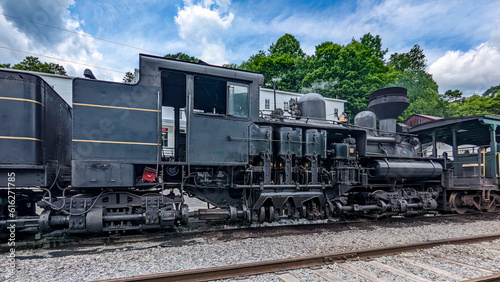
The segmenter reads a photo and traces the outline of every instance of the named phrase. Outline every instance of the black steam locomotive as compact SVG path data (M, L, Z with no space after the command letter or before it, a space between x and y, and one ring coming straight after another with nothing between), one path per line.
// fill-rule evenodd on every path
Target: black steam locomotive
M500 204L496 171L499 167L496 140L485 139L477 142L458 142L461 120L410 129L396 124L396 120L409 104L404 87L385 88L371 93L367 111L359 113L351 124L326 119L324 98L317 94L308 94L290 102L288 109L276 109L268 115L259 110L259 88L264 79L260 74L197 63L184 62L140 54L140 81L134 85L79 78L73 80L73 103L72 108L41 78L31 74L1 70L0 76L0 229L15 223L18 229L34 228L43 233L58 229L77 233L168 228L180 224L187 224L190 217L247 222L273 222L284 218L317 220L351 214L375 217L395 215L410 215L442 211L495 210ZM162 112L173 114L175 147L169 152L162 145ZM190 212L185 202L187 196L197 198L215 207ZM453 161L446 155L437 155L438 141L453 145ZM464 144L473 144L478 151L462 157L458 148ZM422 152L428 142L433 146L432 157L425 157ZM496 125L493 132L487 136L496 136ZM498 121L496 117L482 117Z

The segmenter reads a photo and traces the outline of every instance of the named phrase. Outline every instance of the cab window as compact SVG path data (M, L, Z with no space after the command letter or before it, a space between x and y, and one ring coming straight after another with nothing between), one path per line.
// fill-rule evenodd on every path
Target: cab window
M203 114L219 116L226 116L244 118L248 117L249 109L249 102L248 85L228 81L223 79L205 76L195 76L194 81L194 107L193 112L196 114Z
M227 115L238 117L248 117L249 110L248 107L248 86L239 84L228 83L228 88L227 111Z

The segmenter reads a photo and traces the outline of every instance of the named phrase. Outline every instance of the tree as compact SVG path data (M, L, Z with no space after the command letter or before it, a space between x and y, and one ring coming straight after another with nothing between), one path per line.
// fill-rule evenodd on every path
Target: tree
M269 47L268 52L260 50L239 66L240 69L256 72L263 74L265 79L264 85L272 86L275 82L278 88L282 90L298 92L301 87L301 82L305 74L304 72L305 68L304 60L308 60L300 46L300 42L291 34L285 34Z
M450 102L458 100L462 98L463 94L460 90L456 89L457 90L450 90L452 89L448 90L442 96L445 101Z
M13 69L34 71L63 75L67 75L65 70L63 66L51 62L49 63L45 62L43 63L36 57L31 56L27 56L25 59L12 67Z
M315 53L310 60L309 71L304 77L302 84L306 87L314 87L315 85L326 86L329 88L319 87L313 90L325 96L334 98L338 97L347 100L346 111L353 116L367 108L369 94L375 90L380 88L395 80L395 72L385 64L384 59L387 50L382 48L381 38L367 33L358 40L354 39L348 44L344 46L330 42L325 42L317 46Z
M480 115L486 114L493 115L500 115L500 96L490 97L486 97L478 95L474 95L458 101L453 102L449 104L449 110L450 116L457 116Z
M288 55L292 57L303 57L305 54L301 48L300 43L293 35L287 33L279 38L275 44L271 44L269 48L269 53L271 57L279 57L284 55Z
M396 70L401 72L408 71L424 71L427 66L425 56L422 49L417 43L408 53L404 53L400 54L399 53L395 53L390 56L390 63Z
M238 67L238 65L234 63L229 63L227 64L223 64L222 67L227 68L233 69L237 69Z
M129 84L133 82L135 78L134 74L131 72L126 72L125 77L124 75L123 82L125 83L129 83Z
M11 67L10 63L5 63L7 64L0 64L0 68L11 68Z
M490 87L490 88L483 93L482 96L487 97L493 97L497 96L500 92L500 83L499 85Z
M438 92L438 85L433 79L432 75L424 71L427 65L425 55L419 45L414 45L412 49L406 53L395 53L390 56L389 66L395 70L397 74L394 82L388 86L399 86L408 89L408 97L410 102L409 106L401 116L398 121L402 121L411 115L416 113L437 116L445 116L449 115L447 111L447 101L442 99Z
M166 54L164 57L166 58L178 60L198 63L199 61L199 59L193 56L189 56L188 54L181 52L179 52L175 54Z

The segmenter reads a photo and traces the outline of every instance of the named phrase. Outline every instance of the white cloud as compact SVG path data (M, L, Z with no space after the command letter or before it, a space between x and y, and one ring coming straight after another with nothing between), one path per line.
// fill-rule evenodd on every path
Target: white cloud
M201 55L201 59L210 63L219 64L228 63L225 58L226 50L225 45L222 39L223 32L230 28L234 18L234 13L227 12L231 3L229 0L205 0L195 4L191 1L185 1L182 9L179 8L177 15L175 17L175 21L178 26L179 36L184 40L190 43L191 50Z
M0 10L5 14L27 20L26 21L6 16L0 16L0 45L14 49L19 51L1 49L2 63L8 62L12 64L19 62L27 56L36 56L43 62L53 62L64 66L68 74L74 76L82 76L84 69L90 67L77 64L69 63L74 62L98 66L103 66L103 57L98 49L99 45L90 37L63 31L36 24L34 22L67 29L76 32L83 33L78 19L71 16L68 8L73 4L73 0L59 0L49 3L43 1L17 0L16 3L9 1L0 4ZM98 78L113 79L113 75L108 72L97 70L93 70ZM60 61L53 58L59 58L66 61Z
M456 51L448 51L442 57L438 59L429 67L429 71L433 76L434 80L438 83L440 92L444 92L449 89L459 89L467 96L474 94L481 94L490 87L500 84L500 52L498 48L487 42L480 45L466 52Z

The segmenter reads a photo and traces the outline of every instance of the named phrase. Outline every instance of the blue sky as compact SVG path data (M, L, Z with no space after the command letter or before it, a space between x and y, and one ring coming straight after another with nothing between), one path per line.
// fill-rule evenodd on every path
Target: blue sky
M309 55L313 54L316 46L325 41L346 44L368 32L381 36L383 47L389 50L389 54L409 51L414 44L419 44L426 54L429 71L440 86L440 93L450 89L460 89L467 95L481 93L491 86L500 84L500 1L411 1L399 0L321 1L268 1L252 0L240 1L222 0L186 1L152 0L135 1L115 0L102 1L92 0L0 0L0 63L17 63L29 54L11 50L20 50L53 57L49 58L39 57L43 61L51 61L64 65L70 75L81 76L86 66L68 62L78 62L112 70L91 68L99 79L121 81L124 73L138 67L138 54L147 52L101 41L84 35L89 35L149 50L162 54L184 52L214 64L235 63L239 64L261 49L265 50L282 35L289 32L299 40L304 51ZM10 17L17 17L81 33L77 34L53 29ZM67 61L58 61L52 58L61 58Z

